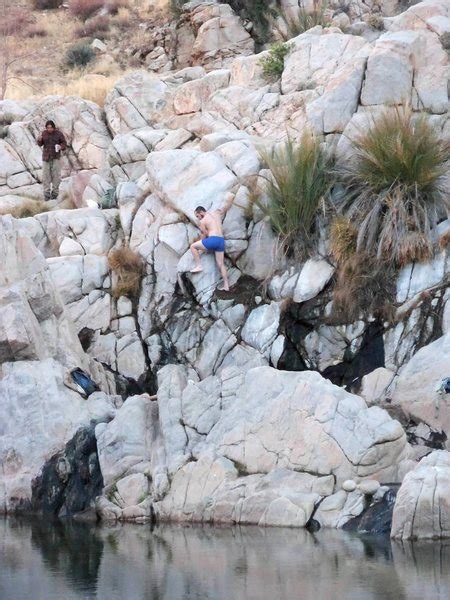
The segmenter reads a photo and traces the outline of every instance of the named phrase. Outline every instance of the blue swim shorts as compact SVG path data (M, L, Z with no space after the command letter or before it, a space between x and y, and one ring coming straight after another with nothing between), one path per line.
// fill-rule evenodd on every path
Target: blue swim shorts
M225 241L223 237L213 236L209 237L204 239L203 238L202 243L206 250L217 252L225 252Z

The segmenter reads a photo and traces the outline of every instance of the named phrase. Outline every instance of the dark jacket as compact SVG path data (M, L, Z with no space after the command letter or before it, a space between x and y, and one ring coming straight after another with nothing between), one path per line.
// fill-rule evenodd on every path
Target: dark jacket
M44 130L37 140L38 145L43 147L42 157L45 162L55 159L59 159L62 151L66 150L67 146L66 140L63 134L59 129L55 129L53 133L50 133L46 130ZM58 154L55 150L55 145L58 144L61 146L61 150Z

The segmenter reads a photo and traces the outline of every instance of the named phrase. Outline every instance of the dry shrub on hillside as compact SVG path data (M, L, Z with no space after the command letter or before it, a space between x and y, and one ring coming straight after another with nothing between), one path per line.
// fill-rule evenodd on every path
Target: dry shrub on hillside
M104 4L104 0L69 0L68 8L72 15L81 19L86 19L102 8L103 8Z
M444 179L450 158L450 144L439 137L426 115L414 115L410 109L391 109L375 119L368 128L351 141L354 152L352 157L339 166L339 175L345 191L340 203L340 211L358 227L357 249L374 255L398 267L410 262L428 259L432 253L432 232L441 218L445 218L450 204L444 185Z
M29 11L19 6L13 6L5 5L4 7L0 6L1 11L0 14L0 36L4 36L4 37L20 35L25 33L33 18Z
M113 250L109 253L108 259L110 268L113 270L117 277L117 282L114 288L113 293L116 298L121 296L136 297L139 293L142 278L144 271L144 264L141 256L128 247L125 246L121 248Z
M83 26L79 27L75 33L80 37L92 37L101 39L105 37L110 28L111 23L110 18L106 15L99 15L86 21Z
M366 315L371 314L389 320L393 319L393 303L395 278L393 269L369 254L364 252L351 255L339 267L333 294L333 313L332 318L336 318L338 322L353 322L359 319L362 314Z
M127 0L107 0L103 3L105 8L110 14L115 15L118 13L121 8L127 8L128 4Z
M63 0L32 0L32 5L34 9L39 10L47 10L56 9L63 5Z
M27 30L27 36L32 38L35 37L45 37L49 34L48 33L47 29L41 25L37 24L35 24L30 26Z

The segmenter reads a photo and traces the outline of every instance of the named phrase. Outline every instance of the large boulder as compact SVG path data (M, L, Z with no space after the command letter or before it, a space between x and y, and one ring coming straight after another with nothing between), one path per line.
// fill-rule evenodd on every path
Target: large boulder
M260 367L248 370L237 365L224 367L222 371L199 382L195 373L180 366L166 366L159 373L159 416L171 486L162 500L155 503L155 512L161 519L251 523L266 525L305 526L319 501L333 494L348 479L356 480L400 481L405 470L410 468L409 447L400 424L390 418L386 412L376 407L368 408L362 399L350 394L326 381L317 373L291 373L277 371L269 367ZM340 526L364 509L363 496L360 492L357 501L342 490L342 502L333 504L335 512L329 523L333 526Z
M420 349L401 370L398 377L394 382L395 386L392 395L392 403L401 407L404 413L414 420L422 421L435 430L450 433L450 404L447 393L438 391L439 386L442 380L450 376L449 362L450 358L450 333L447 333L434 342Z
M450 453L445 451L434 451L420 461L416 468L407 474L399 490L394 508L391 537L403 539L434 539L450 537Z

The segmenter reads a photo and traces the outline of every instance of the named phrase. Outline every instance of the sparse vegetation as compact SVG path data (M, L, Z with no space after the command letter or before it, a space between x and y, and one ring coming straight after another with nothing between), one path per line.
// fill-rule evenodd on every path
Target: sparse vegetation
M320 207L325 207L325 201L331 186L331 158L312 134L305 133L297 146L289 139L280 149L261 153L262 158L271 172L272 177L267 180L265 190L269 202L257 204L270 220L273 229L279 236L284 249L289 254L306 254L313 248L317 232L317 219Z
M281 77L284 69L284 63L286 55L291 51L291 45L284 43L276 43L270 47L268 56L261 59L260 63L262 67L264 76L268 79L277 79Z
M384 20L381 14L373 13L371 13L367 15L366 20L367 24L374 29L380 31L384 30Z
M111 251L108 258L110 267L117 276L117 282L114 288L113 293L116 298L121 296L136 297L139 293L141 281L144 271L144 265L141 256L126 246Z
M332 221L330 229L330 250L331 254L338 264L342 263L353 255L356 251L357 235L357 229L349 220L342 216L338 216Z
M68 49L65 56L64 63L67 68L71 69L79 67L84 67L90 63L94 59L95 55L94 51L89 44L82 43L78 43Z
M345 192L340 204L342 212L358 227L357 250L368 253L397 266L429 258L432 253L431 231L436 227L440 216L445 216L449 203L442 185L447 163L450 158L450 144L441 140L425 115L416 116L408 109L396 109L384 113L370 125L368 129L352 140L355 155L338 168Z
M106 15L99 15L88 20L77 30L77 34L81 37L90 37L102 39L105 37L110 28L111 23L110 18Z
M63 0L32 0L32 5L34 9L39 10L50 10L59 8L63 4Z
M326 13L327 6L327 2L320 0L314 0L314 7L312 11L306 9L303 2L299 8L297 14L294 18L285 18L286 25L288 33L288 38L295 37L303 33L316 26L326 27L330 25L330 21Z

